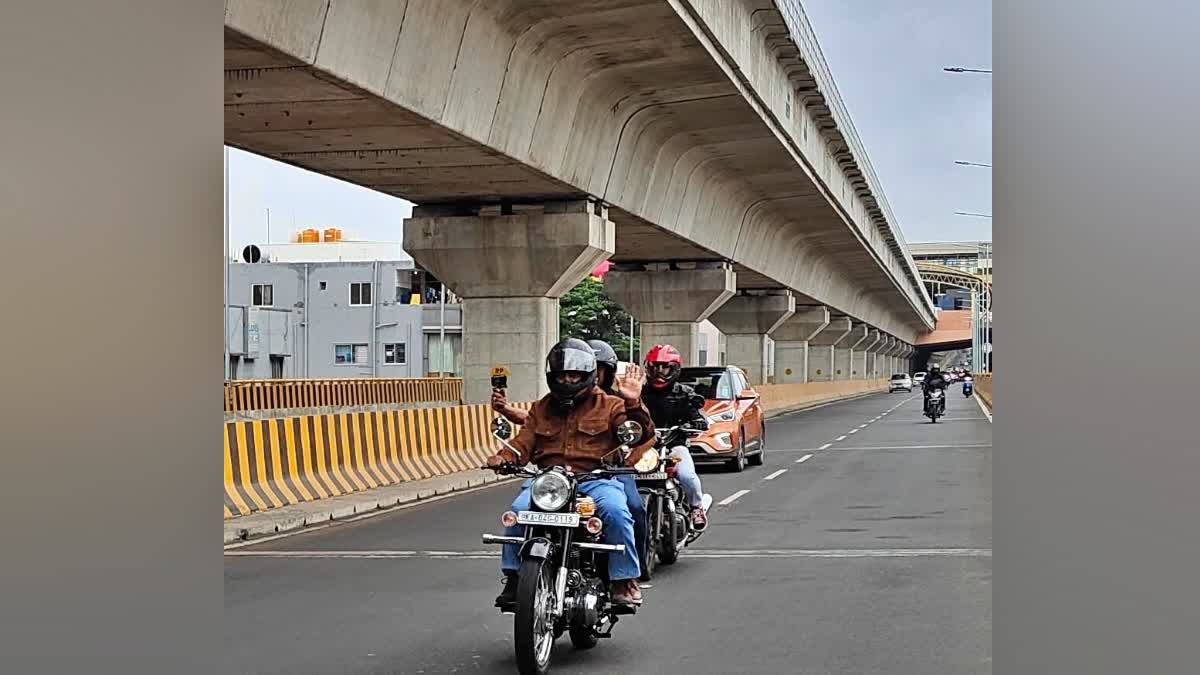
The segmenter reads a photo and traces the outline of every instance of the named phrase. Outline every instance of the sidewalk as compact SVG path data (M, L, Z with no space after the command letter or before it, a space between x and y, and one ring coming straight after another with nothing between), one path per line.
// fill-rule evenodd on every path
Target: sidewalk
M356 493L276 508L224 520L224 545L234 544L315 525L342 520L366 513L387 509L485 485L515 480L508 476L500 476L489 470L473 470L396 485L376 488Z

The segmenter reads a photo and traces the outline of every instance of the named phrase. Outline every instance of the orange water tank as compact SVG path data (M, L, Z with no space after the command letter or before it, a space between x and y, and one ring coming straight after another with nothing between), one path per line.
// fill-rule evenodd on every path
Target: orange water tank
M324 241L329 242L340 241L342 238L342 231L338 228L331 228L324 229Z
M300 241L303 243L314 243L320 241L320 234L318 230L310 228L302 231Z

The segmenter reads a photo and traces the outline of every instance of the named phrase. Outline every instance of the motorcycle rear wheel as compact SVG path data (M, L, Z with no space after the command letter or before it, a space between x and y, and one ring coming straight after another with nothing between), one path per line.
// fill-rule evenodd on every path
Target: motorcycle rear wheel
M658 556L659 562L668 565L673 564L678 560L680 545L680 540L678 536L676 518L680 518L679 514L668 515L665 520L662 531Z
M550 661L555 635L553 620L549 614L554 602L553 564L542 560L530 559L523 562L519 572L517 596L514 620L514 645L518 671L523 675L544 675L549 672Z

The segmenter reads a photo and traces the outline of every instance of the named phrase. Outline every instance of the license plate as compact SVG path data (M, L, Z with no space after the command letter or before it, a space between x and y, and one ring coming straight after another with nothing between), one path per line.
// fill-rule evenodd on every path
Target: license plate
M665 472L654 472L656 473L636 474L636 480L655 481L659 481L666 480L669 475Z
M542 512L520 511L517 516L517 522L520 524L533 525L545 525L567 527L578 527L580 520L580 515L576 513L546 513Z

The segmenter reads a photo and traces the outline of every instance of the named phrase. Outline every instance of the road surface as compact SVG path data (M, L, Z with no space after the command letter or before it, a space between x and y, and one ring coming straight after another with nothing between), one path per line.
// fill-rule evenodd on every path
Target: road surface
M709 531L672 566L659 568L637 616L623 618L610 638L591 651L574 652L565 636L556 645L554 673L890 673L920 675L991 673L991 425L977 405L950 388L948 415L933 426L921 415L919 392L876 395L770 420L766 464L738 474L702 468L705 490L715 497ZM480 532L500 532L499 520L516 488L511 484L480 490L346 524L225 551L225 673L514 673L510 616L500 616L491 604L499 588L496 549L480 544Z

